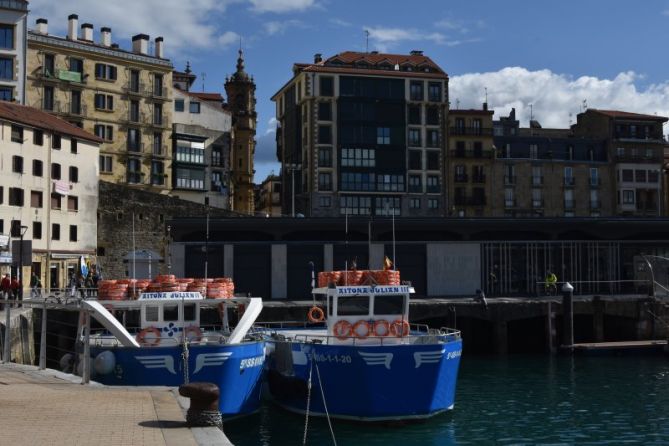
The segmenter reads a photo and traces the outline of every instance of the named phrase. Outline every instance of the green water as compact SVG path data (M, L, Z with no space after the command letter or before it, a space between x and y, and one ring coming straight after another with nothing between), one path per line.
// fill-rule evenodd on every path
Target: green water
M510 445L604 445L636 444L641 445L669 445L669 359L664 357L515 357L462 357L454 410L421 423L405 425L369 425L333 420L333 429L338 445L471 445L489 444ZM304 431L304 417L286 412L268 403L259 414L226 423L224 430L235 446L258 445L301 445ZM311 418L309 424L307 445L333 445L326 420Z

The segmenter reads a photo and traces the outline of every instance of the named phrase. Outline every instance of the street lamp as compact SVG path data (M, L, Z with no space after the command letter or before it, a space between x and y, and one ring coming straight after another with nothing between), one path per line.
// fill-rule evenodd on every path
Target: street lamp
M20 225L20 234L19 257L19 266L18 270L19 280L19 300L23 300L23 237L27 231L28 227L24 225Z

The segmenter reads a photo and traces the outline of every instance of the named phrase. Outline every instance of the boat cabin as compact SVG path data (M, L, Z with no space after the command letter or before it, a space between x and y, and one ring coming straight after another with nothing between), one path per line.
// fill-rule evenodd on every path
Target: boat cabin
M155 293L142 293L137 301L140 303L140 326L142 329L150 327L155 327L161 330L168 329L175 326L180 327L194 326L199 327L200 323L200 303L203 299L202 295L198 292L157 292Z
M352 337L356 338L379 337L400 337L409 335L409 295L415 292L412 286L404 285L361 285L359 286L340 286L315 290L319 294L325 294L327 301L327 322L328 334L342 340Z

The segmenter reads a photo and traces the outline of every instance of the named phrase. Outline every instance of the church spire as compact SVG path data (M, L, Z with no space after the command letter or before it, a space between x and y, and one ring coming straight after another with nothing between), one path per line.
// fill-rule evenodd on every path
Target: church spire
M240 46L240 48L238 51L239 56L237 60L237 73L240 74L245 74L244 71L244 66L243 51Z

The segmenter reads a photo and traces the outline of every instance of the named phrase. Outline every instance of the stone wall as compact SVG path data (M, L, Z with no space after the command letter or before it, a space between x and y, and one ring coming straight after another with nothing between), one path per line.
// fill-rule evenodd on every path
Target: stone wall
M98 226L98 253L96 263L100 265L103 278L124 278L133 276L131 263L134 232L134 249L136 253L142 251L154 253L151 262L153 267L151 275L166 274L168 269L168 222L173 218L195 217L204 218L209 210L210 217L234 217L238 214L170 196L159 194L137 188L100 181L99 189ZM158 259L154 258L157 253Z

